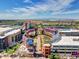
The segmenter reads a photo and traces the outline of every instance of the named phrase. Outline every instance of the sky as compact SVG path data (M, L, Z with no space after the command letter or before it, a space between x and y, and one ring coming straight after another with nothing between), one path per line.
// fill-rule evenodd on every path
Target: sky
M73 20L78 19L79 19L79 0L0 0L0 19L53 19L51 20L56 19L75 19Z

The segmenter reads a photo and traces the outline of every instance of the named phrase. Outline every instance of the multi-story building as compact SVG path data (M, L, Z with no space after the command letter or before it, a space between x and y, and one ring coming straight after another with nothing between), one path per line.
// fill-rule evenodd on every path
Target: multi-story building
M0 51L1 51L7 48L8 47L10 47L16 44L16 43L21 41L22 37L21 30L18 28L6 27L0 27Z
M71 52L69 53L76 51L78 51L79 49L79 30L73 29L67 29L65 30L64 28L63 30L59 30L58 34L59 32L59 35L60 38L59 39L55 39L52 44L52 51L55 52L69 52L67 53Z

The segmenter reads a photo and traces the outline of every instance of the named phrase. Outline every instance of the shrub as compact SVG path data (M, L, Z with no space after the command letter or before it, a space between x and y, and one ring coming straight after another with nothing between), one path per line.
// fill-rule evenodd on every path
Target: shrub
M9 48L8 48L2 52L5 52L3 53L11 54L15 53L15 52L19 47L21 45L17 44L13 46Z
M55 54L51 54L50 56L49 54L49 59L60 59L60 56L59 56Z

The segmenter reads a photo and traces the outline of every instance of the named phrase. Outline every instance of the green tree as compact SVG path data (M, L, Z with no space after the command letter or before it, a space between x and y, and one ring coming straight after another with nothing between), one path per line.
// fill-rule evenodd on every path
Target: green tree
M60 56L56 54L51 54L50 56L49 54L49 59L60 59Z

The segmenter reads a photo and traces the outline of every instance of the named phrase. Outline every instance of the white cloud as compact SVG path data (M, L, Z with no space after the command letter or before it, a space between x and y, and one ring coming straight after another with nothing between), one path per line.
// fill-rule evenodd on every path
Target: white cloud
M17 15L19 14L7 13L3 13L1 14L0 15L0 19L27 19L27 14L21 14Z
M31 3L33 1L29 0L24 0L23 2L27 3Z
M50 11L56 12L61 11L69 6L71 2L75 1L73 0L45 0L47 1L41 4L36 5L38 4L33 5L35 6L30 7L28 6L29 9L23 8L14 8L13 10L17 10L18 13L18 11L22 11L25 10L23 11L27 10L25 11L30 10L33 12L37 11L35 12L39 11L39 12L43 11L47 11L52 10ZM29 2L32 0L23 0ZM33 3L33 2L32 1L32 3ZM15 11L15 12L16 12L17 11Z
M79 14L79 9L76 10L68 11L67 11L63 13L60 14Z
M69 8L71 5L72 2L74 2L74 0L46 0L46 2L40 4L34 4L34 6L31 7L29 6L27 8L22 8L20 7L20 8L14 8L10 10L5 11L8 12L8 14L7 13L6 14L4 13L3 14L0 14L0 18L29 18L30 17L30 18L35 18L36 17L36 18L42 18L43 17L43 18L46 17L49 18L49 17L53 17L53 18L55 17L56 18L57 17L57 18L62 18L61 16L58 16L63 14L76 13L76 12L79 12L77 9L76 11L68 11L66 12L66 11L64 11L65 9ZM48 12L51 11L51 14L53 14L51 15L49 14L49 16L45 16L41 14L41 16L39 16L38 11L40 13L40 12L43 12L44 14L47 14L45 12ZM24 0L25 3L29 3L29 2L33 4L33 2L31 0ZM66 18L66 16L62 16ZM53 17L53 16L55 16Z

